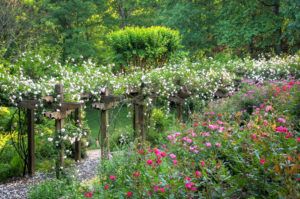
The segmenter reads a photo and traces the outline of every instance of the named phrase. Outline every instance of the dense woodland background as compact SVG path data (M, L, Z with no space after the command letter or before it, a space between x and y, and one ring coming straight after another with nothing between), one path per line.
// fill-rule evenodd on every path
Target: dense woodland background
M111 50L107 44L107 33L130 26L142 26L146 27L160 25L179 30L182 36L182 54L187 55L193 59L198 59L204 56L213 56L220 52L224 52L243 57L248 55L255 57L263 53L272 53L276 54L287 53L292 54L296 52L300 45L300 0L294 0L172 0L0 0L0 59L12 61L25 51L32 51L39 54L50 55L59 59L63 62L68 58L74 58L74 60L91 58L101 64L110 63L112 59Z

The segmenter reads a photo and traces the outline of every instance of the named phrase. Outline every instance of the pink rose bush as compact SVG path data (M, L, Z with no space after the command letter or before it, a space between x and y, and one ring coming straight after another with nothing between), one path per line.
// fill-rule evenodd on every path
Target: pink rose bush
M296 91L300 92L300 82L294 81L293 83L287 82L270 84L266 89L269 97L262 99L260 104L248 109L230 113L211 111L195 116L190 126L186 125L180 132L168 132L164 135L164 141L160 146L143 145L133 146L120 154L115 155L112 159L102 163L99 169L99 182L95 183L92 192L83 196L91 196L95 198L135 198L238 198L256 197L277 198L283 197L288 198L299 198L299 164L300 160L299 145L299 128L291 121L291 117L283 106L295 99ZM246 97L257 95L254 90L246 92Z

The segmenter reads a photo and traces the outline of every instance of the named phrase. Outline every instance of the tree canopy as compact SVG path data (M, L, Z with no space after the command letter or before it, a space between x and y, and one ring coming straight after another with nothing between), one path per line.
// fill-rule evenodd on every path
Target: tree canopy
M110 32L129 27L136 27L165 26L176 30L180 32L185 51L196 57L204 55L212 56L220 52L230 52L235 55L241 56L250 55L255 57L262 53L273 53L277 54L286 53L293 54L299 50L300 42L300 2L296 0L214 0L210 1L204 0L154 0L72 0L1 0L0 5L0 57L7 59L13 59L25 51L34 51L48 55L59 57L63 62L71 57L75 60L92 58L100 63L108 63L114 59L110 46L106 42L107 36Z

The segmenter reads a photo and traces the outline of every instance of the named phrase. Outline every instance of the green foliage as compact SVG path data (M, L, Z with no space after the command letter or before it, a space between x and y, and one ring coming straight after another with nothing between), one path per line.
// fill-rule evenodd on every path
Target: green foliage
M4 181L12 177L15 177L22 176L23 172L23 161L19 156L15 150L11 145L6 145L0 155L0 181Z
M28 198L31 199L38 199L42 198L49 199L54 199L61 198L61 197L70 199L73 198L78 198L79 196L77 191L78 185L75 181L63 180L49 180L44 182L43 182L36 186L32 187L29 191Z
M126 29L110 33L108 37L108 43L112 48L115 53L115 62L119 65L124 66L128 68L132 66L134 67L151 68L161 66L166 63L167 63L173 53L177 51L180 47L180 36L178 32L165 27L151 27L147 28L133 27L124 28Z

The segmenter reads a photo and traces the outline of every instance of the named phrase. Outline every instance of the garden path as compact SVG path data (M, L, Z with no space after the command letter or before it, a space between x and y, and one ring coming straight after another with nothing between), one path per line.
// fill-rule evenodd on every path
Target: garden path
M22 178L14 179L8 182L1 184L0 185L0 199L26 199L27 197L27 193L30 187L43 181L47 179L55 178L55 174L53 173L35 173L37 174L33 177L26 177ZM81 163L76 163L75 168L75 173L78 179L82 182L89 179L93 178L97 173L97 167L99 163L100 157L100 150L89 150L91 151L87 151L87 158L80 162Z

